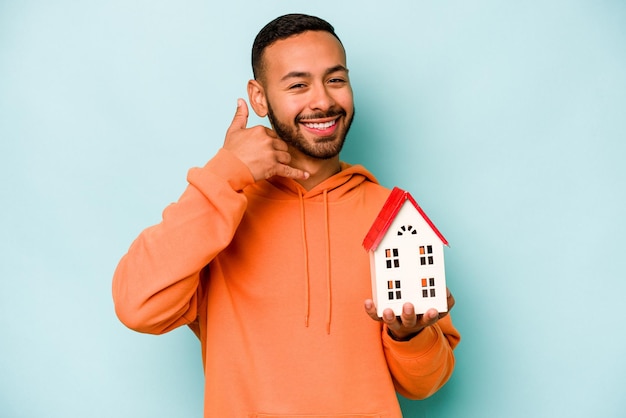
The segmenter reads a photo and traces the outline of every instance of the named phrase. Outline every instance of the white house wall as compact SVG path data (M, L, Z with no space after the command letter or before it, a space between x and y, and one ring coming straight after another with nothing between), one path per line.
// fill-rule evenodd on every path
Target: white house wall
M372 286L374 301L378 309L378 315L382 316L383 309L391 308L397 316L401 314L403 304L407 302L413 303L418 314L425 313L429 308L434 308L441 312L447 311L447 299L446 295L443 244L437 235L412 205L407 201L395 217L386 234L374 252L370 254L373 281ZM420 264L419 251L419 245L432 245L432 256L435 264L423 266ZM435 298L422 298L422 278L435 278ZM398 249L400 267L388 269L386 265L385 249ZM401 299L389 300L387 281L401 280ZM401 236L397 236L397 231L403 226L409 225L418 232L414 235L407 231Z

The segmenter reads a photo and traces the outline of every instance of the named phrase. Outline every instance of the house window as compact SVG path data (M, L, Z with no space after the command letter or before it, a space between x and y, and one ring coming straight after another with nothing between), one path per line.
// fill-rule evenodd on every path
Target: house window
M386 265L387 269L395 268L399 268L399 253L397 248L392 248L394 249L386 249L385 252Z
M430 265L434 264L433 253L433 249L432 245L428 245L426 246L421 246L419 247L420 259L420 264L423 265Z
M399 280L390 280L387 282L388 294L388 298L389 300L400 299L402 298L401 291L401 281Z
M410 225L404 225L406 226L401 226L397 233L398 236L401 236L405 234L410 234L415 235L417 234L417 230L412 227L414 226Z
M422 291L422 297L425 298L434 297L436 296L435 287L435 279L433 278L423 278L421 279Z

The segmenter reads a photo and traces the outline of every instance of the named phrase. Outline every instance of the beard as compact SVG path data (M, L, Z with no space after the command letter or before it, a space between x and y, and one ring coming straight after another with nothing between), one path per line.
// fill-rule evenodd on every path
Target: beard
M274 130L277 134L279 138L305 155L315 159L330 159L338 155L342 149L354 117L354 112L350 119L345 119L345 128L339 126L336 132L331 136L319 138L317 141L310 142L305 139L299 127L299 122L308 119L319 119L340 116L346 117L347 113L343 108L332 108L325 112L320 112L304 116L299 114L291 125L277 119L268 101L268 118Z

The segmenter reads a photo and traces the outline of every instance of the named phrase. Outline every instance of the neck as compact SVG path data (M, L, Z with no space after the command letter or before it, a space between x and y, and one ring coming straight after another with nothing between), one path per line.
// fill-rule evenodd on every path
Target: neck
M292 160L290 164L294 167L305 171L310 174L309 178L302 180L297 180L307 191L312 189L316 186L337 173L341 171L341 167L339 157L338 155L330 159L326 159L322 160L304 156L298 153L290 152L292 156Z

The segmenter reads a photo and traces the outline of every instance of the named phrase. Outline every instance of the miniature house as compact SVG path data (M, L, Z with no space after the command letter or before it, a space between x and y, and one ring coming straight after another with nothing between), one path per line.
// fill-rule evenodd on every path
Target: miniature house
M374 222L363 242L364 249L369 252L370 258L373 300L377 307L378 317L387 308L391 308L396 315L400 315L404 304L408 302L413 304L417 314L422 314L432 307L440 312L447 312L447 293L445 277L443 246L448 246L448 242L434 225L409 193L396 187L391 193Z

